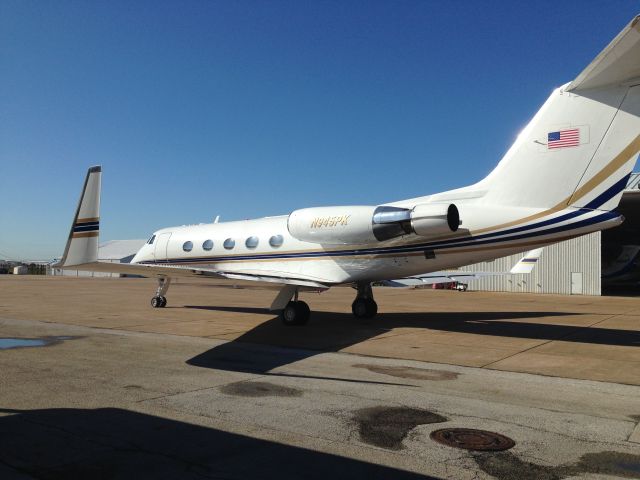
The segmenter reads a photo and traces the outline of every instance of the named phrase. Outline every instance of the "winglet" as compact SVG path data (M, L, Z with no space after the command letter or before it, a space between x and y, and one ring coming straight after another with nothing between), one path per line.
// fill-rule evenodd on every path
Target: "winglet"
M63 257L55 267L62 268L97 261L99 228L100 193L101 185L101 166L93 166L88 169L82 192L69 234Z
M541 254L543 249L539 248L526 253L523 258L516 263L509 273L514 274L527 274L531 273L537 262Z

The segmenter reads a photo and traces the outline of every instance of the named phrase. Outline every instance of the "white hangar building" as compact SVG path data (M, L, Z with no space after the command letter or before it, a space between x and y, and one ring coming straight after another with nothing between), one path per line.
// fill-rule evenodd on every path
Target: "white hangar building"
M525 275L490 276L471 281L469 285L469 290L559 294L600 295L619 290L629 293L640 293L640 173L633 173L630 177L617 210L626 218L621 226L611 229L586 235L545 247L532 273ZM484 262L460 268L467 271L489 271L508 272L515 263L522 258L523 254L517 254L490 262Z

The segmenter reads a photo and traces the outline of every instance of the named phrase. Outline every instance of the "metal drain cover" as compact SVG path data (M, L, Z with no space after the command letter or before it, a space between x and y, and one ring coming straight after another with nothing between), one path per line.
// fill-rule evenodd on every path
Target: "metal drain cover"
M500 451L509 449L515 446L515 441L503 435L488 431L464 428L448 428L433 431L430 435L431 439L439 443L452 447L470 450L487 451Z

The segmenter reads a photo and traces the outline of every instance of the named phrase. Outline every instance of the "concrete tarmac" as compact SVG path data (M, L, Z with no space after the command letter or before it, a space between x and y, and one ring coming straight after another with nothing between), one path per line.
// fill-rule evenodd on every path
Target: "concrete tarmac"
M169 306L162 310L148 307L155 283L139 279L86 279L5 276L0 278L0 337L39 340L44 345L16 347L0 338L0 478L422 478L481 479L640 478L640 321L638 298L568 297L440 291L375 291L381 314L375 320L356 320L348 313L354 292L350 288L303 296L314 312L307 327L284 327L263 307L271 302L273 291L217 290L200 283L177 283L168 291ZM472 451L443 445L429 438L434 430L456 427L492 431L512 438L516 446L503 452Z

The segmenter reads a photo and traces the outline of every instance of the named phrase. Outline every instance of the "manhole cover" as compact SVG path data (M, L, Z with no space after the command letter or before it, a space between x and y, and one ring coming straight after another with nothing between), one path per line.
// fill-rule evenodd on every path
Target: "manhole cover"
M447 428L433 431L430 435L431 439L439 443L452 447L470 450L489 451L500 451L509 449L515 446L515 442L511 439L503 435L488 431L474 429L460 428Z

